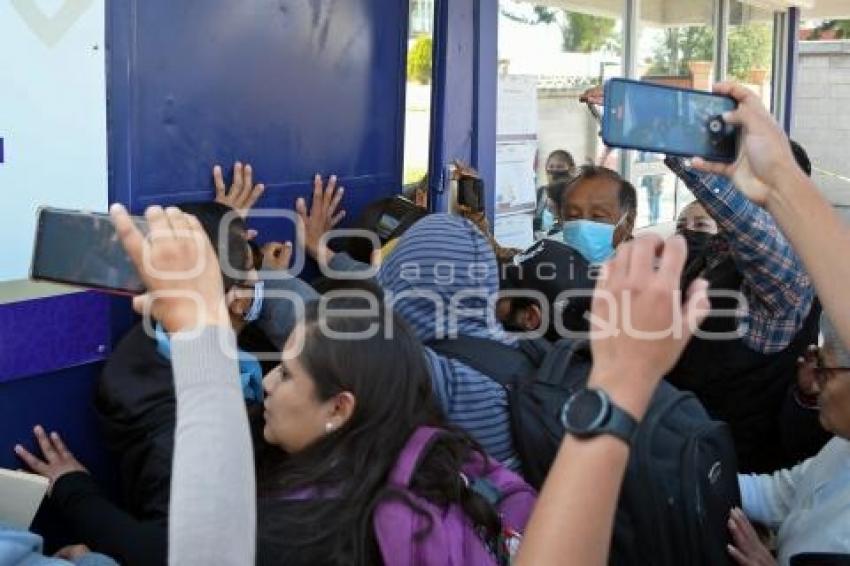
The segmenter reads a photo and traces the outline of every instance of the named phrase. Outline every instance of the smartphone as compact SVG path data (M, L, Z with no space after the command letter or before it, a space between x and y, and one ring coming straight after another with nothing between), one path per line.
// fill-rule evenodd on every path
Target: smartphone
M62 283L127 295L141 294L145 289L135 268L119 240L109 214L41 207L37 212L36 233L30 272L30 279ZM134 217L137 226L146 234L148 226L144 218Z
M699 91L623 79L610 79L605 86L605 110L603 118L603 140L607 146L688 157L699 156L711 161L732 162L737 158L740 135L739 128L727 124L723 119L723 113L737 109L737 102L730 97Z
M457 198L458 204L469 207L474 212L483 212L485 208L484 197L484 185L481 179L471 176L463 175L457 180L458 188L458 194Z

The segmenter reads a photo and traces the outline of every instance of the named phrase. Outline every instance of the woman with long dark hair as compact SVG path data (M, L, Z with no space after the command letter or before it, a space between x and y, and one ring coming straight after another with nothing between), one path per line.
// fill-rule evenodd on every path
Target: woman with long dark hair
M380 308L367 317L362 300L340 299L308 305L303 321L298 324L286 344L283 363L263 380L266 392L264 438L280 452L263 458L260 480L258 564L381 564L373 523L375 508L382 502L403 497L386 482L411 436L421 427L436 427L445 430L424 454L413 476L411 487L414 494L440 506L459 504L488 544L502 535L502 525L496 509L470 487L460 468L476 454L484 454L466 433L448 427L432 396L432 388L422 345L402 318ZM348 315L352 309L361 309L357 316Z

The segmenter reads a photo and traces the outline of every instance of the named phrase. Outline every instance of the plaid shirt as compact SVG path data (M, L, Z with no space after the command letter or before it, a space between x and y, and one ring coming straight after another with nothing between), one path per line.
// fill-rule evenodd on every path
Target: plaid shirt
M787 347L801 328L810 311L814 296L813 286L800 260L768 212L751 202L725 177L701 173L686 166L683 159L669 156L665 163L683 181L718 224L722 236L708 251L707 267L712 268L731 256L743 277L741 291L749 303L749 309L739 317L739 329L743 332L742 340L753 350L767 354L777 352Z

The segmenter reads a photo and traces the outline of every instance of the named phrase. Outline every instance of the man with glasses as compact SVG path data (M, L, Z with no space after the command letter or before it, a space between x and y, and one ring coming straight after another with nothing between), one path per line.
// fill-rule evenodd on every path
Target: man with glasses
M850 352L844 346L831 322L824 316L821 320L821 330L824 340L811 381L811 392L817 392L821 425L835 436L816 456L794 467L768 475L739 475L744 510L733 511L730 528L734 543L729 552L741 564L773 564L774 559L758 538L748 519L777 530L778 562L787 565L795 555L817 553L836 555L850 555L850 458ZM835 563L822 561L817 564Z

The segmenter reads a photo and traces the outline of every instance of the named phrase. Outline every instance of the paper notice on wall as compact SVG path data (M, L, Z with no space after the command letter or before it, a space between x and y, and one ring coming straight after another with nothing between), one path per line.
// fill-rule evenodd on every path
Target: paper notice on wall
M512 144L498 144L496 151L496 214L524 212L533 212L536 207L536 194L534 164L536 149L536 143L526 143Z
M534 242L533 225L533 215L528 213L522 213L510 215L500 215L496 217L494 231L494 236L496 240L501 246L516 248L524 250L531 246Z
M497 121L497 141L529 141L537 139L538 124L537 87L538 80L536 76L522 75L504 75L499 77Z

